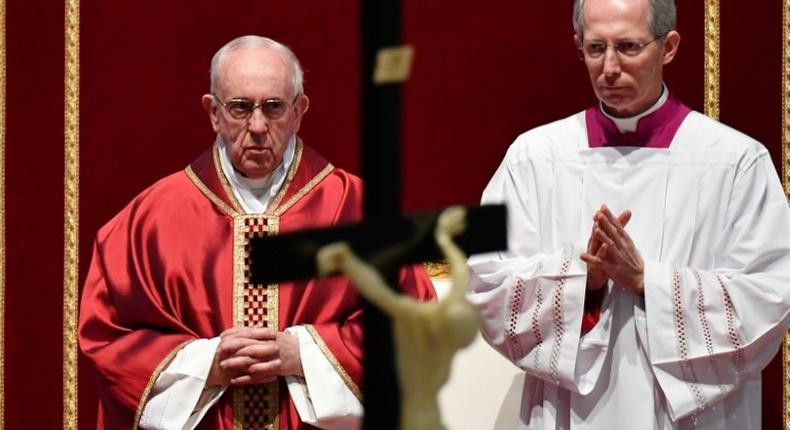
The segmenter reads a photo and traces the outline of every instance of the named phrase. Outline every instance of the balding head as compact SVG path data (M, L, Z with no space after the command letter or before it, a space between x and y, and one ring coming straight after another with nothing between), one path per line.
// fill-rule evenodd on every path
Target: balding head
M251 35L236 38L227 43L216 52L211 61L210 78L210 88L212 93L217 93L222 70L225 59L228 54L237 51L247 49L272 49L282 53L284 59L286 59L291 69L291 79L293 86L294 95L303 94L303 72L299 60L290 48L272 39L266 37Z
M675 0L634 0L640 2L647 2L648 8L647 23L653 34L656 37L662 36L676 29L677 17L675 4ZM575 0L573 11L573 24L575 33L578 35L580 40L583 40L584 28L583 14L584 4L593 0Z

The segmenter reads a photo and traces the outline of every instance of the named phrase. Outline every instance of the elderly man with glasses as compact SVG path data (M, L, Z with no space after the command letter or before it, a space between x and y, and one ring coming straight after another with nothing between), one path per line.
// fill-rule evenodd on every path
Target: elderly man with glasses
M681 37L675 29L676 14L673 0L576 0L574 11L575 40L600 104L570 117L526 132L515 140L483 194L483 203L506 202L509 208L509 251L469 259L474 273L470 298L483 311L485 339L526 373L520 417L524 429L760 429L761 371L775 354L788 326L790 295L790 211L769 153L760 143L683 105L671 95L662 78L663 69L676 55Z
M274 40L247 35L229 42L216 53L211 64L211 92L201 98L217 136L215 144L183 171L170 175L143 192L99 231L82 299L79 332L80 347L98 377L100 398L99 428L204 429L353 429L359 427L362 345L360 297L345 278L291 282L274 285L255 285L250 282L246 243L250 237L353 221L362 217L362 184L357 177L334 167L296 137L309 102L303 91L301 66L292 51ZM425 271L415 266L401 270L402 290L424 300L435 297Z

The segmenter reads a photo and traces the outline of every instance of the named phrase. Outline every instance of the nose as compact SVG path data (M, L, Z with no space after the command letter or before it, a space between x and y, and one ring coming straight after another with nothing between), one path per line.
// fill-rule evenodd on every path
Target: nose
M616 51L613 46L608 46L604 55L603 62L604 60L603 69L604 75L607 80L613 80L617 78L621 73L621 64L620 59Z
M263 114L260 109L254 109L250 118L248 128L251 133L258 134L262 134L268 130L268 119Z

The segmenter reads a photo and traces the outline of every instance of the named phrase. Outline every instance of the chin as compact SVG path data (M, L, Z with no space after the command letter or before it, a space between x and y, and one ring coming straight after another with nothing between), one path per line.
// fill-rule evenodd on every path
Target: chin
M258 178L263 177L267 175L273 171L273 166L267 164L262 166L263 165L250 166L246 168L247 173L245 173L248 177L253 178Z
M632 110L632 104L627 100L617 97L619 98L598 98L606 107L610 112L618 114L629 115Z
M246 172L242 172L246 178L251 179L258 179L262 178L266 176L270 173L270 171L258 170L247 170Z

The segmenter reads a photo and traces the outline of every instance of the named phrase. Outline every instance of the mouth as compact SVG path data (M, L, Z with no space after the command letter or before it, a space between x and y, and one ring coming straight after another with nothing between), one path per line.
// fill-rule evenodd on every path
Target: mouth
M270 152L274 150L273 149L268 147L262 146L251 146L246 148L245 147L245 151L256 153Z

